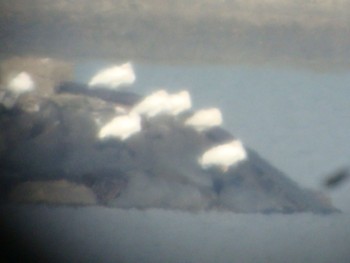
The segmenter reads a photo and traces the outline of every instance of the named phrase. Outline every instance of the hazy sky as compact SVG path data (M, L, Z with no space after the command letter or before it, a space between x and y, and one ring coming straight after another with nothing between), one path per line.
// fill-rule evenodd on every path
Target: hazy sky
M168 1L150 0L123 1L111 0L98 1L80 0L78 4L66 0L54 1L35 0L27 3L19 0L17 5L12 1L2 1L0 5L2 12L0 34L1 42L0 55L31 53L47 56L53 55L69 59L80 58L130 59L151 62L160 61L167 62L203 63L257 64L264 65L268 64L304 66L326 70L342 67L349 68L350 46L349 2L344 0L328 0L306 1L278 0L250 1L234 0L218 1L214 0Z

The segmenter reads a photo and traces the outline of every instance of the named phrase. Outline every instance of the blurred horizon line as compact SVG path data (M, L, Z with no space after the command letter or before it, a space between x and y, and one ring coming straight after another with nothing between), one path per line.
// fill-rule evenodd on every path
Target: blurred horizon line
M143 61L190 62L209 63L295 65L321 70L350 68L350 2L345 0L315 0L311 1L273 0L250 1L236 0L217 1L209 0L176 1L152 0L107 0L97 1L83 0L71 1L67 0L51 1L45 0L19 1L4 0L0 4L0 38L2 42L0 53L2 57L25 54L33 54L45 56L57 56L63 58L100 58Z

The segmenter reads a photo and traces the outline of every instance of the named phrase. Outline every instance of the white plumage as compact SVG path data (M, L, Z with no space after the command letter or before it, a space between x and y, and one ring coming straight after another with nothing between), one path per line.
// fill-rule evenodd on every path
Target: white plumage
M212 127L219 126L221 125L223 121L221 112L219 109L215 108L208 108L210 109L206 109L200 110L196 112L184 122L186 126L190 126L192 127L198 131L202 131L208 129Z
M192 106L191 99L190 95L188 91L187 91L184 90L177 93L169 95L168 106L168 110L169 114L173 115L177 115L184 111L189 110Z
M126 106L122 105L116 105L114 108L116 113L119 114L127 114L128 112L128 108Z
M131 64L132 63L126 63L124 64L105 69L98 72L90 81L88 85L92 88L96 87L97 86L101 86L106 87L112 89L116 89L120 87L121 86L125 86L133 84L136 78L135 75L133 68Z
M229 143L216 146L206 151L199 159L199 163L203 169L207 169L213 166L219 166L223 172L227 172L230 166L234 165L246 159L247 159L247 154L245 149L242 144L240 140L234 140Z
M160 114L177 115L182 112L186 110L190 109L192 104L190 95L188 91L181 91L177 93L173 94L169 94L166 90L160 90L151 94L145 98L130 111L138 114L143 115L149 118L155 117L155 116Z
M108 123L101 128L98 134L98 138L101 140L111 138L115 138L123 140L125 140L131 136L132 135L140 131L141 131L141 119L139 115L135 114L129 114L127 115L117 116Z
M169 94L164 90L160 90L153 93L145 98L132 109L131 112L142 115L144 115L149 118L153 117L159 114L167 111L168 109Z
M29 74L25 72L22 72L17 75L9 82L7 86L7 90L17 97L18 96L24 93L29 92L34 90L35 88L34 82Z

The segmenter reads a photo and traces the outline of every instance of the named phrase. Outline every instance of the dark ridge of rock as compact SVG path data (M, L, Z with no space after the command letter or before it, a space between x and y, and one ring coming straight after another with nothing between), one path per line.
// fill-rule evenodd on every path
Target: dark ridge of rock
M131 92L123 91L116 91L102 86L93 88L93 89L89 88L86 84L71 82L62 82L56 89L56 93L63 93L78 94L93 97L99 98L105 101L112 102L118 104L129 105L133 105L140 101L141 96Z
M215 127L203 132L208 139L209 140L215 142L219 144L231 141L236 138L235 137L227 131L220 127Z

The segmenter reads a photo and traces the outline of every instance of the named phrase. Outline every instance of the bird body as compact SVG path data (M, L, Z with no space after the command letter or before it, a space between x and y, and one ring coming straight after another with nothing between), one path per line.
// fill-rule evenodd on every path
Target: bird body
M149 118L151 118L161 113L166 112L168 108L169 94L164 90L159 90L146 97L131 110L131 112L138 114L143 115Z
M216 146L206 151L199 159L199 163L203 169L207 169L213 166L219 166L223 172L227 172L230 166L235 165L243 160L247 159L247 154L240 140L234 140L229 143Z
M188 110L191 108L192 104L190 95L188 91L187 91L184 90L177 93L169 95L169 102L167 105L169 114L173 115L177 115L184 111Z
M126 63L124 64L105 69L100 71L90 80L89 84L88 84L90 88L103 87L107 87L111 89L117 89L121 86L125 86L133 84L136 78L131 63Z
M140 131L141 131L141 119L139 115L135 114L127 114L129 115L124 115L118 116L113 119L108 123L103 126L100 130L98 134L98 139L102 140L110 138L116 138L121 140L125 140L131 136L132 135Z
M146 97L132 109L132 112L142 115L146 116L147 118L151 118L157 115L162 114L166 114L175 116L182 112L191 108L191 100L190 95L188 91L181 91L177 93L173 94L169 94L167 91L162 89L155 92Z
M10 81L7 86L7 90L12 94L16 96L16 97L24 93L32 91L35 89L35 86L33 81L31 77L28 73L24 72L22 72L17 75L11 80Z
M206 109L200 110L196 112L190 117L185 121L185 126L190 126L197 130L198 131L203 131L210 128L221 125L223 121L221 112L219 109L215 108L208 108L210 109Z

